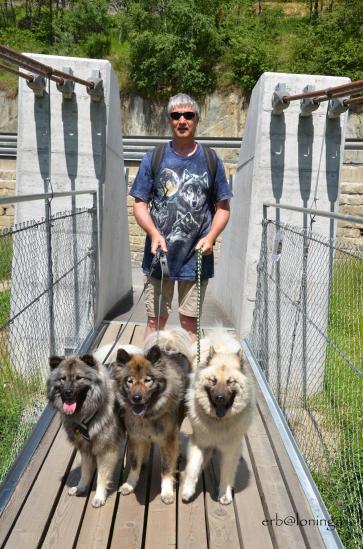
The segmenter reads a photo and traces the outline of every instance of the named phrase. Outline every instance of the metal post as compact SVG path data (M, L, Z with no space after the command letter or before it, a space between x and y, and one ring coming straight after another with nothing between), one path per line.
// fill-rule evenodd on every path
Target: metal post
M96 322L97 314L97 310L99 294L99 263L100 265L99 256L99 242L98 219L98 199L96 191L93 195L93 206L92 237L92 245L94 271L94 291L93 295L94 321L93 320L94 327Z
M262 239L263 245L263 283L264 287L263 291L264 307L264 326L262 338L263 340L263 350L264 364L265 376L268 383L269 381L269 337L268 322L269 318L268 301L268 270L267 247L267 208L264 204L263 209L263 235Z
M49 295L48 299L49 307L49 351L50 355L54 355L56 351L55 340L55 330L54 307L54 287L53 272L52 249L52 237L51 230L52 232L51 215L51 204L50 200L46 200L45 203L46 234L47 242L47 255L48 277L48 283Z
M280 287L281 282L280 261L277 261L276 266L276 346L277 350L276 354L277 366L277 399L280 405L281 403L281 291L281 285ZM276 226L280 226L280 212L277 208L276 215Z
M303 249L302 283L302 309L303 313L302 318L302 380L303 406L306 410L307 386L307 276L308 254L309 241L306 232L307 226L307 221L306 214L304 214L304 226Z

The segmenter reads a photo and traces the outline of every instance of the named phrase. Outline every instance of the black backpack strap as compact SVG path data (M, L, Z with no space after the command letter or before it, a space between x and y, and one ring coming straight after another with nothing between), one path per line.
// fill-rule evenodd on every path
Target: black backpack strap
M211 183L214 184L216 176L217 166L217 156L215 151L208 146L206 145L202 145L205 155L209 172L211 177Z
M152 155L151 168L152 177L155 179L156 174L157 174L164 155L167 145L167 143L160 143L155 147Z

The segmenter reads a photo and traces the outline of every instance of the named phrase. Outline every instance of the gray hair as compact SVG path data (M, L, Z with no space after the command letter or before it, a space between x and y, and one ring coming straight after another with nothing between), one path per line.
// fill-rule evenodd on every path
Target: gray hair
M180 106L192 106L192 107L199 118L199 107L196 101L188 95L183 93L178 93L170 98L167 107L167 113L170 114L175 107Z

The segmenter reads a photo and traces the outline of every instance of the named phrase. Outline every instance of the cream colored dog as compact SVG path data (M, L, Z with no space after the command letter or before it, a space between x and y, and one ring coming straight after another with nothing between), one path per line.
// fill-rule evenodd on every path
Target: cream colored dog
M203 466L208 460L211 454L211 450L216 449L221 454L221 468L219 492L219 503L228 504L232 502L232 490L241 450L242 439L251 422L255 406L254 385L252 379L246 375L246 359L239 342L230 333L223 329L217 329L206 338L201 340L201 361L199 365L194 363L195 367L187 395L187 412L193 431L188 447L187 462L182 492L183 501L188 501L193 497L200 472Z

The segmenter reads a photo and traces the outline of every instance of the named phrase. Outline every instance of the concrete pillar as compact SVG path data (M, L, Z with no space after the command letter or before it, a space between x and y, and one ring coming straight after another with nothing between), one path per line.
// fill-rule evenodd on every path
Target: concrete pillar
M132 285L126 200L127 194L124 172L119 88L115 75L108 61L30 54L34 59L62 71L69 67L76 76L89 81L98 76L103 80L104 97L99 101L93 101L83 85L75 83L74 92L68 89L68 94L63 95L54 82L47 83L44 95L39 97L29 88L25 80L20 78L18 112L17 194L25 194L90 189L98 191L99 205L100 280L97 299L95 324L98 325L114 306L122 300L130 298ZM27 300L34 298L44 286L44 279L36 272L29 274L31 280L22 279L21 269L26 269L26 257L24 263L14 262L12 277L21 293L22 287ZM44 200L19 204L16 209L16 223L22 223L31 219L37 220L45 216ZM67 198L53 199L51 204L52 214L76 207L92 207L92 196L86 195L75 199ZM47 318L46 303L43 307L37 309L38 320L29 313L29 327L42 317L43 323ZM80 310L85 307L84 296L76 292L74 297ZM44 270L46 260L44 256L32 263ZM34 248L27 253L38 254ZM58 299L66 299L65 294Z
M304 207L310 207L316 202L316 209L334 212L339 206L339 177L343 156L346 113L332 120L327 117L328 102L321 103L318 109L306 117L300 116L300 101L292 102L288 108L278 115L272 114L272 97L277 84L287 84L287 95L301 93L308 84L320 90L350 82L348 78L272 73L266 73L261 76L252 93L233 187L234 197L231 202L231 218L224 234L214 287L217 298L233 321L240 336L247 336L251 327L256 295L257 269L261 245L263 202L270 201ZM271 219L301 226L307 221L303 214L270 208L268 213ZM316 218L314 230L328 237L334 236L335 224L328 219ZM328 310L326 293L314 298L320 300L324 311L322 324L326 326ZM312 277L314 266L307 265ZM329 277L329 262L325 266Z

